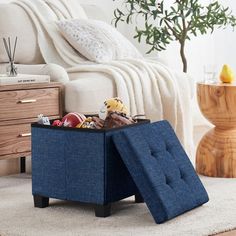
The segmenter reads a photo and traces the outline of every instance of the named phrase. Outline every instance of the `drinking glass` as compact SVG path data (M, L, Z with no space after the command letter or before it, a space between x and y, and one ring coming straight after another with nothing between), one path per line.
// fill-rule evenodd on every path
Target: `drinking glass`
M204 81L205 83L209 83L212 84L217 82L216 74L217 75L216 65L212 64L207 64L209 65L205 65L204 68Z

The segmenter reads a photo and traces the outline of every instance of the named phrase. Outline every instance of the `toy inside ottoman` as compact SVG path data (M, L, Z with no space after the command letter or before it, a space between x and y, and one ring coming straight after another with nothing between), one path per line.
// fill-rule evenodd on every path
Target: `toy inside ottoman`
M32 124L32 189L35 207L47 207L49 203L49 198L77 201L81 202L94 204L96 216L104 217L110 215L111 203L135 195L136 202L143 202L135 184L116 149L112 140L112 136L122 130L129 129L135 126L144 127L150 120L144 120L135 124L118 128L105 130L81 129L61 127L55 127L37 124Z

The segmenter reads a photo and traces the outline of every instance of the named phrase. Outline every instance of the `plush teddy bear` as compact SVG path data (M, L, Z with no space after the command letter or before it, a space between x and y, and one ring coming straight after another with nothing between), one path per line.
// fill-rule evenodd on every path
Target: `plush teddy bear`
M126 116L128 115L128 111L127 107L123 104L122 100L117 97L116 98L112 98L105 101L103 106L102 107L99 112L99 118L103 120L105 120L109 114L109 113L114 112L118 113L116 114L122 114L120 115Z

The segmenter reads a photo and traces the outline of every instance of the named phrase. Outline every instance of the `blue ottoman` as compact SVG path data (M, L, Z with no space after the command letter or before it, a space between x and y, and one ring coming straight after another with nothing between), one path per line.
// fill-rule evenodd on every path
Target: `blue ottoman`
M49 198L54 198L66 200L71 200L95 204L95 215L105 217L110 215L111 203L136 194L136 201L141 202L145 201L156 223L162 223L188 211L200 206L208 201L208 196L190 161L167 120L150 124L147 120L137 124L123 127L118 129L101 130L76 129L45 126L36 124L32 124L32 188L35 207L47 207L49 203Z
M32 191L34 198L35 207L47 207L49 203L49 198L77 201L87 203L93 203L95 207L95 214L102 217L109 216L110 212L111 203L135 195L136 202L143 202L142 197L140 196L135 184L116 149L112 140L112 136L122 130L129 129L133 127L145 127L149 122L149 120L145 120L136 124L116 129L106 130L100 130L78 129L47 126L36 124L32 124Z

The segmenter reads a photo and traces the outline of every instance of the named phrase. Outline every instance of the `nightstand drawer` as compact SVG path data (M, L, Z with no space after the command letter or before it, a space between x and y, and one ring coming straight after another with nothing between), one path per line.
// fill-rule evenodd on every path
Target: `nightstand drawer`
M0 126L0 157L5 155L12 154L28 152L31 150L31 129L30 124L20 124L20 125Z
M28 118L33 118L40 114L44 114L45 116L60 115L59 92L60 94L59 88L46 88L44 89L21 90L9 91L5 91L0 93L0 121L7 120L23 119Z

